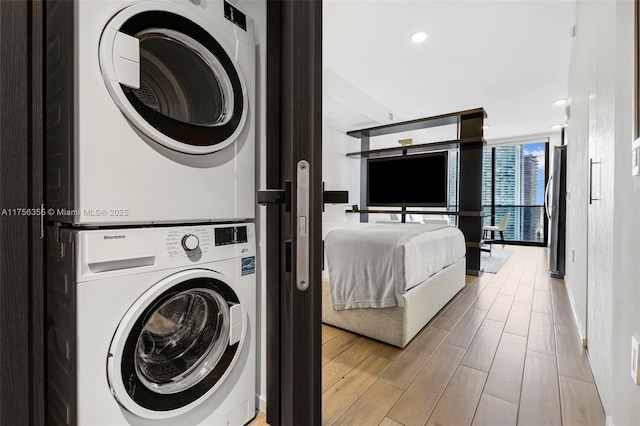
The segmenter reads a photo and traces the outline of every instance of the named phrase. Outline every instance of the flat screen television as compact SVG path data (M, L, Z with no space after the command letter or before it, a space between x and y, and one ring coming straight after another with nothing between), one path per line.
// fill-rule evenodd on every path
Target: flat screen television
M368 206L432 207L446 207L448 202L448 151L442 152L367 159L367 181L366 194Z

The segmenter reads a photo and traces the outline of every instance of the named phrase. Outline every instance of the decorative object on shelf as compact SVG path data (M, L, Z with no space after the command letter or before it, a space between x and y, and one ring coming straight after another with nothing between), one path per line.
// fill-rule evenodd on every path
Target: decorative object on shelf
M413 139L409 138L407 139L402 139L398 140L398 143L403 146L407 146L412 145L412 143Z

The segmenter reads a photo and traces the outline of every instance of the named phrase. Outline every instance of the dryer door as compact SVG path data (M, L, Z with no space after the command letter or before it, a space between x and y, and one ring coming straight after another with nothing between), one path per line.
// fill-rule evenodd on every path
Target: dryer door
M186 10L170 4L143 4L127 7L112 19L104 30L100 42L100 66L107 88L116 104L131 123L149 138L174 150L191 154L205 154L217 151L234 142L242 130L247 117L247 98L245 84L240 70L229 49L235 49L236 39L196 16L189 16Z
M212 394L223 382L240 354L246 327L243 305L228 279L216 272L202 269L195 269L172 275L153 286L138 299L120 322L112 341L107 361L108 378L113 394L121 405L130 412L143 418L156 419L172 417L188 411Z

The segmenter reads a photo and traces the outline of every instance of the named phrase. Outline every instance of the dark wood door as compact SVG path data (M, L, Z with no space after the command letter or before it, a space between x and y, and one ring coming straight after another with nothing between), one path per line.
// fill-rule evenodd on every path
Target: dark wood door
M291 189L282 194L283 204L269 204L267 208L267 420L270 425L319 425L321 421L321 274L322 252L321 234L322 188L321 98L322 54L322 1L306 0L268 1L267 9L267 184L269 189Z
M43 24L43 3L39 1L0 1L0 92L1 96L0 111L0 352L0 425L45 425L45 401L44 372L45 368L44 325L44 246L41 237L41 207L43 203L43 112L42 108Z

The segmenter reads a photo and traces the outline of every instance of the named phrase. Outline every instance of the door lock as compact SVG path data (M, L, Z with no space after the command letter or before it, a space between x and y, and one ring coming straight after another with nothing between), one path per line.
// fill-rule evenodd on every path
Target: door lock
M306 291L309 286L309 214L310 210L309 205L310 198L309 194L310 178L310 165L305 159L298 162L296 169L297 171L297 186L296 223L298 227L296 239L296 270L297 288L302 291Z
M309 286L309 249L310 244L309 240L310 218L310 165L307 160L302 160L297 163L296 170L296 215L293 227L296 237L295 245L296 255L296 287L301 291L307 290ZM292 193L292 181L285 181L285 189L263 190L257 192L258 203L262 205L275 204L285 204L285 210L291 213ZM290 255L289 245L287 245L287 256Z

